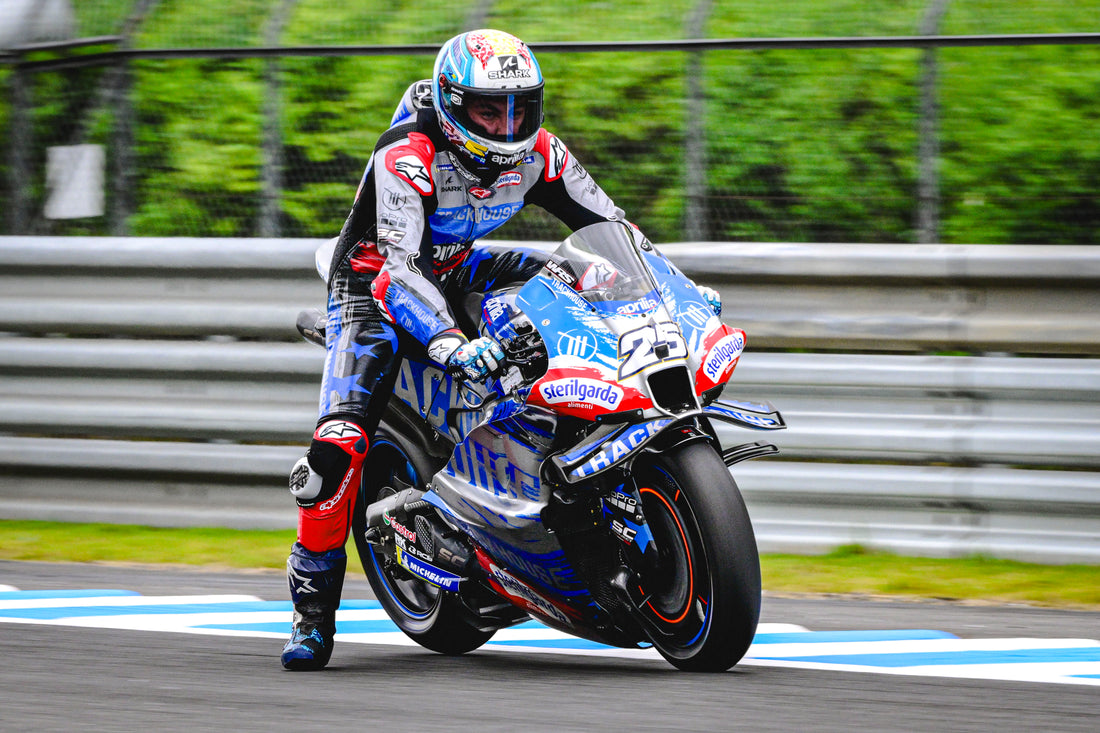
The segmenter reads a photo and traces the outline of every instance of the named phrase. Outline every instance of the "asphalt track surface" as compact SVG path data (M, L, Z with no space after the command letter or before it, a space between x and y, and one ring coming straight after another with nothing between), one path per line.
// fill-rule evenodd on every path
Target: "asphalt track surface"
M281 640L13 623L0 623L0 731L305 731L359 730L430 731L998 731L1100 731L1100 686L912 676L741 664L724 675L681 674L660 660L481 650L461 658L445 658L411 646L338 644L330 668L320 673L289 673L278 665ZM1025 608L822 598L780 598L766 595L762 622L797 624L816 631L863 629L937 629L971 639L1015 637L1098 639L1100 614ZM95 565L0 562L0 584L25 590L126 589L146 595L246 594L273 601L286 601L285 579L274 573L237 574ZM371 598L366 582L349 577L344 598Z

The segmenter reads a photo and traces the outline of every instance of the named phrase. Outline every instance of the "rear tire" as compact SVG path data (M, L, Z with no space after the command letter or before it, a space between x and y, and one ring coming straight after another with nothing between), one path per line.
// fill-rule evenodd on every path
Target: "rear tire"
M751 645L759 618L761 602L761 580L758 551L748 512L738 489L725 464L710 444L698 442L677 447L645 464L636 466L635 475L643 510L657 546L657 558L638 570L643 593L648 596L642 612L652 628L651 641L664 658L680 670L704 672L725 671L737 663Z
M405 572L386 557L382 551L365 540L366 507L378 499L407 487L423 488L427 478L434 474L434 469L420 452L410 449L398 435L383 426L376 433L364 462L365 468L353 520L353 533L358 553L368 580L377 598L390 617L404 633L425 648L447 655L460 655L478 648L493 636L494 631L482 631L464 620L466 612L457 596Z

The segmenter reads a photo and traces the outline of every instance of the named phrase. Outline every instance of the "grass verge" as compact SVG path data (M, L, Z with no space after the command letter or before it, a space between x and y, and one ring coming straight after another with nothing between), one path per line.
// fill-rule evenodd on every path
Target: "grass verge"
M764 590L779 593L820 593L998 603L1022 603L1052 607L1100 610L1100 566L1084 565L1049 566L986 558L939 559L904 557L851 546L820 556L768 554L761 558ZM194 528L158 528L128 525L59 523L35 521L0 520L0 559L66 562L107 562L201 566L223 569L281 569L295 537L293 530L269 531ZM354 552L350 551L349 572L362 573Z

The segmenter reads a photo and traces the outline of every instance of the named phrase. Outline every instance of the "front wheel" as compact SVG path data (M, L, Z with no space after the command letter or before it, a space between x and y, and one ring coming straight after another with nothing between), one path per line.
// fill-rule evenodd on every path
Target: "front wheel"
M758 551L747 509L729 470L711 445L702 442L683 445L636 466L635 479L644 513L656 546L656 557L647 552L646 567L637 569L644 598L642 610L653 644L666 660L681 670L707 672L728 670L742 658L754 638L761 607L761 580Z
M422 477L430 476L434 471L420 452L410 449L402 439L383 426L378 430L365 459L362 483L353 520L353 532L359 556L369 582L377 598L389 616L404 633L425 648L444 654L457 655L471 651L483 645L495 633L482 631L466 622L460 599L436 586L413 576L399 567L378 548L365 540L365 508L375 501L405 488L423 486Z

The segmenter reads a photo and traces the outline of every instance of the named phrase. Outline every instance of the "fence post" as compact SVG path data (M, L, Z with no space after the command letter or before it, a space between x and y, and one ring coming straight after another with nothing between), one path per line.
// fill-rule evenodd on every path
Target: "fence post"
M280 218L284 160L280 120L281 115L280 64L277 56L263 60L263 78L264 98L262 104L262 177L261 194L262 198L257 229L257 236L273 238L281 235ZM269 17L265 32L265 44L271 47L280 45L280 38L287 17L297 0L282 0Z
M283 161L281 135L279 127L280 107L279 102L278 61L274 59L264 61L264 85L262 147L262 199L257 230L258 237L273 238L280 236L279 216L283 181Z
M31 171L30 158L33 141L33 126L31 115L31 74L18 63L13 66L9 79L10 101L11 106L8 173L10 194L8 234L27 234L30 217L31 195Z
M940 238L938 161L939 153L936 49L930 47L923 49L921 58L918 145L918 158L917 242L924 244L938 243ZM929 36L938 35L940 23L946 10L947 0L932 0L921 23L920 34Z
M134 144L134 115L131 91L133 78L128 62L121 60L107 86L108 109L113 110L114 122L111 134L111 177L112 181L108 226L111 236L129 236L129 219L134 207L133 185L135 165Z
M686 66L687 88L684 154L684 167L685 179L684 238L688 241L705 241L709 239L706 200L707 193L705 116L706 110L703 82L703 69L704 51L691 52ZM705 22L710 10L710 0L699 0L688 19L686 31L687 38L703 38Z

